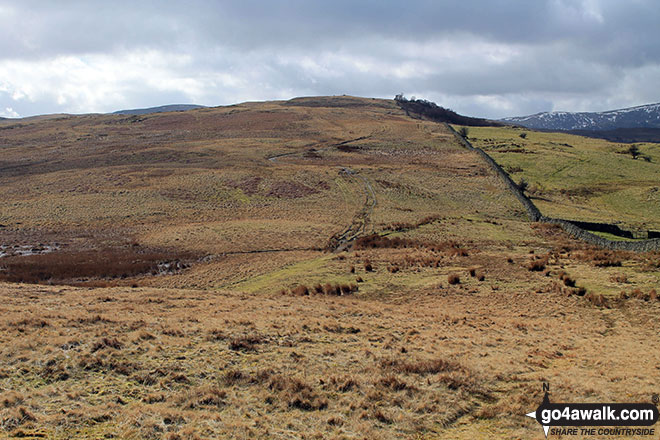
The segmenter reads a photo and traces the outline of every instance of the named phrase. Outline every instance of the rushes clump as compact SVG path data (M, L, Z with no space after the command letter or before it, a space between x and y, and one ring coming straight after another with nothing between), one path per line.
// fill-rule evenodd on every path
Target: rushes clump
M548 262L547 258L535 258L530 261L527 267L529 271L538 272L544 271Z
M306 286L302 285L298 285L298 286L292 289L291 291L293 295L298 296L308 296L309 294L309 290Z
M319 283L312 287L308 287L304 285L299 285L288 291L284 288L280 292L285 295L289 292L294 296L308 296L313 294L320 295L335 296L350 295L358 291L359 287L354 283L343 283L341 284L337 283L333 284L329 283L321 284Z

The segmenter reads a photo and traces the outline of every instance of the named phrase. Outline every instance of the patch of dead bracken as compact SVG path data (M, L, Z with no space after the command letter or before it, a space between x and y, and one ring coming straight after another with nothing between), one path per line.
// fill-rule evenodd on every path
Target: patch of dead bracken
M288 181L278 181L271 184L269 190L264 194L268 197L285 198L292 199L305 197L320 192L316 189L296 182Z

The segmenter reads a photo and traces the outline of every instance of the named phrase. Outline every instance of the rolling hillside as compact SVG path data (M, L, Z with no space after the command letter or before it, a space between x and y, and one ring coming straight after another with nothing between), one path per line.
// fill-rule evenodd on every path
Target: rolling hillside
M524 208L493 168L445 124L403 110L396 101L345 96L300 98L167 113L62 116L0 123L0 339L0 438L117 439L286 438L399 439L543 438L538 424L524 415L540 405L543 382L550 380L554 401L609 401L624 394L631 401L647 401L660 380L659 311L660 259L657 254L602 250L573 239L554 225L530 222ZM659 159L651 144L640 146L651 162L619 155L611 145L577 137L558 138L501 127L470 127L469 139L488 150L517 180L523 176L539 189L535 203L566 216L592 214L609 221L619 217L631 224L657 225L654 185ZM631 368L647 373L631 376Z
M599 112L547 112L526 116L505 118L500 121L533 129L550 130L613 130L623 128L660 128L660 104L649 104L629 108Z
M555 133L532 131L521 128L492 128L470 127L470 141L482 148L507 170L516 182L524 179L529 185L529 192L542 212L550 216L592 222L616 223L624 228L635 230L660 230L660 213L657 194L660 177L660 146L654 143L636 143L638 156L631 155L629 145L582 137L566 133Z
M121 110L113 112L113 114L128 115L142 115L147 114L167 112L184 111L196 109L205 108L205 107L200 105L186 104L175 104L171 105L167 105L155 107L137 109L133 109Z

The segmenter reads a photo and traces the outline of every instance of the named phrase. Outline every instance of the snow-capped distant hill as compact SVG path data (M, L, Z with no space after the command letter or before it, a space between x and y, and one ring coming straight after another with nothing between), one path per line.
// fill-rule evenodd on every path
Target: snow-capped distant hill
M546 112L528 116L504 118L502 122L518 125L534 129L559 130L610 130L622 128L660 128L660 103L615 110L600 112Z

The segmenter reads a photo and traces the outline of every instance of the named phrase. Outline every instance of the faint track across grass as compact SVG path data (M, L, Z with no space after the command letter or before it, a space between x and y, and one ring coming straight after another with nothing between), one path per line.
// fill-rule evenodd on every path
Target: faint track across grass
M340 175L361 180L365 196L365 201L361 209L353 218L351 223L346 229L331 238L328 247L336 252L348 250L359 236L367 233L371 215L374 209L377 204L377 200L375 192L370 182L363 176L357 173L353 170L347 167L342 167L340 171Z
M362 208L354 215L349 226L340 232L332 236L326 248L334 252L339 252L350 249L355 241L358 237L367 233L369 226L371 215L377 203L377 199L375 191L372 185L366 178L350 168L342 165L339 172L340 176L361 181L365 198ZM351 143L369 138L371 136L363 136L357 138L344 141L317 149L315 151L324 151L337 148ZM304 154L304 152L295 151L297 152L283 153L267 157L268 161L275 162L282 158Z
M318 247L309 247L305 248L291 248L269 249L262 249L242 251L232 251L224 252L217 254L211 254L204 257L199 260L205 262L211 261L221 257L236 255L247 255L251 254L272 253L298 252L311 251L322 251L325 249Z

